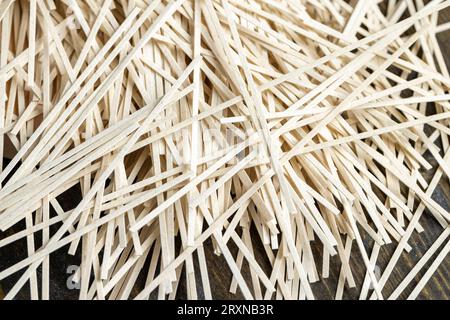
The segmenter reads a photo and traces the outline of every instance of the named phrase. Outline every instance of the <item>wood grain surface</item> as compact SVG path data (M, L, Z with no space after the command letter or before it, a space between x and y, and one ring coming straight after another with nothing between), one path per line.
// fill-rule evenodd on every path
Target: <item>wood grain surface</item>
M392 292L432 244L443 230L427 210L422 216L420 223L424 227L425 231L419 235L416 231L408 242L413 249L409 254L403 253L383 290L383 294L387 296ZM50 290L52 299L78 299L78 290L67 288L67 281L70 276L70 266L77 266L79 262L79 256L68 256L66 247L51 255L51 281ZM214 255L210 240L208 240L205 247L213 297L217 299L242 299L243 297L239 290L234 294L228 292L232 276L223 257ZM419 295L417 299L450 299L450 260L448 255ZM311 285L317 299L334 299L340 267L337 257L331 259L329 277ZM355 244L351 257L351 267L357 285L354 289L345 288L343 299L358 299L366 269L358 250ZM0 249L0 271L26 257L26 241L19 241ZM445 177L441 181L432 198L450 212L450 191L449 178ZM65 211L74 208L80 200L79 188L75 187L58 198ZM382 247L377 264L381 271L383 271L396 247L396 242ZM438 34L438 39L448 66L450 67L450 31ZM2 288L6 293L19 278L21 274L16 274L0 281L0 300L3 295ZM405 299L420 279L434 259L429 261L400 297L400 299ZM181 299L186 298L185 278L181 278L177 297ZM450 21L450 9L448 8L440 13L439 24ZM25 286L17 295L16 299L29 299L29 288ZM314 246L314 256L321 258L322 247L317 241ZM270 270L263 254L259 257L259 261L266 272ZM433 169L423 173L430 180L435 170ZM367 248L371 248L373 244L367 236L365 240ZM249 277L248 266L244 264L243 273ZM11 231L4 233L0 232L0 239L10 234ZM256 246L255 250L257 255L262 250L261 246ZM321 259L315 260L319 269L321 265ZM144 284L145 279L141 279L138 283ZM236 253L236 248L231 247L232 252ZM198 297L202 297L200 286ZM433 164L432 156L427 158ZM24 226L16 226L20 228Z

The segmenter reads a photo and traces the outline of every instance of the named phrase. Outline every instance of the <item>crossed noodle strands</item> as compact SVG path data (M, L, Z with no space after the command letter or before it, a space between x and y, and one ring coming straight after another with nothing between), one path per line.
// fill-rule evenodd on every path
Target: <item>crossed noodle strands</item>
M61 270L50 269L50 259L62 247L82 259L75 275L80 299L175 299L181 278L186 280L187 299L215 298L210 285L210 264L205 253L206 243L225 260L233 276L229 290L248 299L313 299L315 294L311 284L329 276L332 258L340 262L335 298L342 298L345 290L356 286L349 257L357 254L366 273L359 295L361 299L398 299L427 263L433 262L407 298L415 298L449 252L449 212L431 197L439 182L450 178L450 76L436 35L449 29L449 23L438 25L438 13L450 5L450 1L396 0L381 1L297 0L87 0L5 0L0 2L0 156L13 156L0 173L0 247L26 239L26 258L0 271L0 281L20 271L20 278L5 296L12 300L24 286L29 288L31 299L50 299L50 277ZM430 215L442 228L442 233L392 293L384 289L402 254L413 250L408 241L413 234L426 232L420 223L422 215ZM59 195L78 185L82 199L72 210L64 210ZM377 262L381 247L389 244L396 247L385 269L379 270ZM435 169L431 180L425 178L426 171Z

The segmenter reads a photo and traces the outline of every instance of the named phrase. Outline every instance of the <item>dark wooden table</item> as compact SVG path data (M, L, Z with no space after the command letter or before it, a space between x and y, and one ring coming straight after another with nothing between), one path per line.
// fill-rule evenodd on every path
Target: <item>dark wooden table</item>
M432 244L442 231L442 229L427 210L419 221L426 231L421 234L414 233L409 242L413 250L407 254L403 253L383 291L384 296L389 295L397 286ZM68 290L66 283L68 276L67 270L69 266L79 264L79 256L68 256L66 247L59 250L51 256L51 299L78 299L78 290ZM235 294L229 293L231 274L224 259L215 255L212 251L210 241L207 241L205 250L207 257L212 293L215 299L242 299L243 295L239 291ZM450 299L450 260L448 256L439 267L420 294L417 299ZM311 285L317 299L332 299L335 295L339 275L340 265L338 258L334 256L331 260L329 277ZM350 289L346 288L344 292L344 299L357 299L365 274L365 268L358 250L355 245L351 257L351 265L357 288ZM26 241L19 241L0 250L0 271L26 257ZM450 192L449 179L442 179L433 196L435 200L447 210L450 211ZM79 189L73 188L59 198L64 210L72 209L79 201ZM377 263L383 271L396 247L396 242L382 247ZM450 31L438 34L438 39L448 66L450 67ZM2 285L6 293L18 279L21 274L16 274L0 281L0 299L2 295ZM429 262L415 278L405 292L401 295L400 299L406 298L432 262ZM439 24L450 21L450 9L448 8L440 13ZM178 298L186 298L185 279L181 279L178 293ZM17 299L29 299L28 287L24 286L17 296ZM321 247L318 243L314 248L314 255L320 257ZM427 178L431 179L435 169L424 173ZM244 275L249 275L248 268L243 267ZM429 156L429 161L437 167L436 162ZM0 238L9 234L0 232ZM316 261L320 267L320 260ZM231 249L236 252L236 247ZM268 265L262 265L267 269Z

